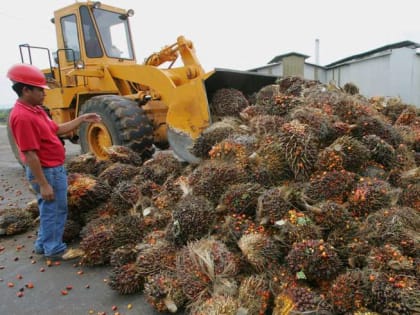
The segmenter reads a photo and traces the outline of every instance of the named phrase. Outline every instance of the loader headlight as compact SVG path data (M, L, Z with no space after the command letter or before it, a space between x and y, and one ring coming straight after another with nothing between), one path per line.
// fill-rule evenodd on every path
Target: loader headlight
M93 3L93 8L97 9L100 8L101 4L101 2L99 1L97 1Z

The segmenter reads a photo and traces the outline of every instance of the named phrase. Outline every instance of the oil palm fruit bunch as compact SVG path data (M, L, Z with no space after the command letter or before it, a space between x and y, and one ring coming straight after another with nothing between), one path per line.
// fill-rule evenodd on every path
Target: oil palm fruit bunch
M402 205L408 207L410 207L418 212L420 212L420 183L416 183L418 184L409 184L407 188L408 189L403 189L398 202Z
M304 90L314 86L319 85L319 82L317 81L312 80L308 80L298 76L288 76L280 79L276 82L279 86L280 91L287 94L295 96L300 96L303 94Z
M364 272L358 269L354 269L345 272L339 275L333 280L332 284L327 293L327 300L332 306L335 314L347 314L352 313L363 307L370 305L372 297L369 291L370 287L369 281Z
M302 241L308 239L319 239L322 237L321 230L311 219L309 216L302 212L294 210L289 210L288 212L282 219L275 222L274 226L272 230L273 238L281 243L283 248L284 253L291 248L294 243Z
M354 95L359 93L359 88L355 84L351 82L347 82L343 87L344 92L345 92L351 95Z
M326 302L322 296L309 287L300 285L291 285L284 288L276 297L274 302L275 306L273 310L273 315L289 314L332 314Z
M184 196L191 192L191 188L189 186L187 182L187 178L184 176L174 177L176 176L169 176L165 182L160 187L159 191L153 195L152 200L153 198L153 205L159 209L170 209L175 206L176 203Z
M143 289L144 283L144 277L141 276L137 269L137 265L134 263L128 263L121 266L113 267L110 274L108 284L112 290L116 291L122 295L126 295L135 293L139 292Z
M239 167L245 168L248 163L248 155L247 148L244 144L237 142L232 138L228 138L214 145L208 154L211 159L215 160L219 160L227 162L234 163Z
M250 155L249 172L256 182L257 182L264 186L271 186L280 184L285 180L291 177L292 172L289 168L284 152L284 148L280 143L278 136L272 135L267 135L261 139L255 152Z
M235 184L228 186L226 191L222 195L216 209L219 212L225 212L239 214L244 214L250 216L254 216L256 212L257 205L258 199L262 191L262 186L257 183L247 182L249 183L243 183Z
M171 154L163 152L158 152L150 159L145 162L140 169L139 174L144 180L150 180L159 185L163 185L169 176L178 177L185 166Z
M118 247L118 243L116 246L113 240L113 232L112 227L108 226L101 229L95 230L83 237L80 243L80 248L84 253L80 260L80 264L85 266L106 265L110 262L111 253Z
M114 188L120 182L132 179L136 175L137 175L139 171L139 167L134 166L130 164L126 164L117 162L112 164L102 172L98 175L99 180L106 183L110 186Z
M37 199L30 200L32 201L27 202L24 208L25 211L29 212L34 220L39 216L39 209Z
M333 247L321 239L319 240L307 240L293 244L292 248L287 255L285 261L288 268L291 272L295 273L298 279L306 279L311 282L314 281L317 283L330 280L336 277L339 273L342 265L338 255Z
M67 192L69 212L75 211L75 213L84 212L90 209L94 208L100 203L106 201L109 197L111 193L112 189L109 185L98 179L90 175L78 173L72 173L68 175L68 187Z
M374 116L362 116L357 119L355 123L356 127L352 129L352 136L358 139L362 139L363 136L371 135L375 135L382 139L388 143L393 146L403 141L401 136L386 119L384 116L378 115Z
M277 242L271 237L262 233L253 233L251 234L245 234L240 238L238 242L238 246L248 262L254 267L257 272L262 272L262 271L278 267L284 254L281 248L281 244Z
M412 275L416 272L415 267L415 262L413 258L409 256L404 255L398 247L394 245L386 243L386 244L376 247L372 247L371 250L367 256L367 264L369 268L374 270L387 272L390 276L400 274L408 275Z
M291 191L288 186L284 185L279 187L273 187L262 192L262 193L258 198L256 216L255 220L258 224L263 225L274 225L276 221L281 220L285 214L287 214L289 210L293 209L294 207L291 201Z
M152 243L153 242L146 243L144 242L137 245L136 249L138 253L136 260L136 264L138 272L144 277L166 270L174 270L176 262L176 249L173 245L166 241L159 238L156 242Z
M204 158L208 158L208 153L215 144L227 138L238 130L239 121L235 119L229 118L225 118L220 121L217 121L204 130L196 140L190 150L192 154L198 157Z
M328 235L325 240L329 244L333 247L343 263L348 261L354 253L351 247L349 247L349 244L356 239L359 231L359 218L355 218L350 213L350 216L343 216L343 221L328 233Z
M359 231L359 235L375 246L379 246L385 243L389 243L401 249L403 253L414 257L420 253L420 241L418 233L418 228L420 225L420 217L415 209L404 207L395 206L393 207L381 209L367 217L361 225Z
M382 314L400 314L404 315L415 314L415 310L410 308L412 307L416 308L415 303L417 303L417 312L418 310L418 300L420 292L418 288L405 289L409 286L406 286L403 281L396 281L391 277L387 276L384 272L370 272L369 279L371 283L371 289L370 293L372 297L372 308ZM417 302L413 303L410 302L412 296L413 302L417 297ZM410 298L411 292L413 294Z
M396 155L395 150L392 145L387 142L378 136L376 135L370 134L362 137L361 141L370 151L371 155L371 159L378 163L382 165L387 169L392 168L396 163Z
M241 215L233 213L225 216L221 219L219 223L214 226L214 230L212 236L216 239L223 242L227 246L229 250L234 251L239 250L237 243L241 237L245 234L256 233L264 233L265 230L263 226L258 226L254 221L252 217L249 217L243 214Z
M241 308L247 310L247 314L265 314L269 308L270 305L271 295L268 282L262 275L252 275L245 278L241 281L238 292L238 303Z
M254 134L259 136L263 136L267 134L275 134L280 132L282 126L286 120L282 116L272 115L257 115L250 119L249 123L250 131Z
M348 196L356 183L358 177L355 173L343 169L339 170L333 170L319 171L312 174L304 190L305 195L315 202L319 202L325 200L334 201L341 204L347 201Z
M114 218L113 233L113 238L114 246L117 247L128 244L135 244L141 242L143 237L144 237L145 231L142 214L130 214L128 215L118 216Z
M350 136L343 136L338 138L330 145L320 152L317 163L319 168L319 166L327 166L332 163L336 163L336 158L330 159L336 155L341 161L342 167L348 171L357 173L362 166L370 159L370 152L368 148L360 141Z
M216 91L213 95L211 99L210 106L212 115L216 117L233 116L238 116L241 111L249 105L248 101L242 92L236 89L230 88L223 88Z
M137 256L138 252L134 243L128 243L120 246L113 251L110 258L110 265L113 267L120 267L129 263L132 263L136 261Z
M318 140L314 134L307 125L303 124L296 120L283 124L281 128L281 132L279 136L279 143L282 148L283 146L283 152L285 159L295 178L301 179L305 179L312 173L318 154Z
M121 214L126 213L132 210L137 211L140 207L140 200L142 197L141 192L139 186L133 185L131 181L122 181L113 189L110 197L110 201L117 211L117 213Z
M194 195L206 197L211 202L216 204L223 193L227 185L236 184L247 181L248 177L244 169L241 168L234 164L216 160L208 160L199 165L188 177L188 182L192 189Z
M214 295L206 300L205 300L195 304L190 308L190 314L193 315L234 315L239 314L239 308L237 299L231 296L219 295Z
M256 96L256 101L255 105L258 107L266 109L274 108L276 103L276 99L278 95L279 96L280 92L280 88L278 84L272 84L263 87L259 90ZM267 110L266 114L270 114Z
M109 160L113 163L132 164L130 165L137 166L141 166L143 162L141 155L130 148L126 146L114 145L109 147L105 148L105 151L108 156Z
M163 271L146 277L146 281L144 287L144 294L148 303L159 312L168 312L175 313L183 307L187 300L187 299L182 290L179 279L178 279L173 271Z
M393 189L387 181L373 178L360 178L358 183L355 186L348 198L349 206L349 210L355 217L363 217L380 209L395 204L398 199L399 190Z
M199 239L208 234L213 223L214 219L214 207L204 196L197 196L190 194L180 200L176 205L172 214L172 218L167 227L167 240L176 245L184 245L190 241Z
M179 252L177 256L176 266L177 276L180 281L183 291L189 301L196 303L209 298L215 293L233 295L237 289L233 279L237 274L239 270L237 259L227 248L223 243L213 239L203 238L197 241L191 242L184 246Z
M112 162L108 160L99 160L93 153L89 152L87 153L78 155L71 158L66 164L66 169L68 173L76 173L89 174L94 176L98 176L104 169L112 164Z
M353 96L348 95L344 93L340 93L339 98L340 98L333 108L333 114L337 115L342 121L347 123L354 124L363 116L376 116L379 112L370 104L368 100L359 97Z
M8 208L0 210L0 236L5 235L13 235L25 232L33 225L33 221L31 213L20 208Z
M81 229L82 228L80 223L76 221L69 219L67 219L64 227L63 240L64 242L69 243L75 240L79 237Z

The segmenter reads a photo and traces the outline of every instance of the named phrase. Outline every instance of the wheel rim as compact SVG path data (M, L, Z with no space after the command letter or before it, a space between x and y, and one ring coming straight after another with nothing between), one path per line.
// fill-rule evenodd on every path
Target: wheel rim
M91 151L100 159L107 159L108 155L104 148L112 146L112 139L110 134L108 130L104 124L100 123L92 123L88 128L87 134L89 146Z

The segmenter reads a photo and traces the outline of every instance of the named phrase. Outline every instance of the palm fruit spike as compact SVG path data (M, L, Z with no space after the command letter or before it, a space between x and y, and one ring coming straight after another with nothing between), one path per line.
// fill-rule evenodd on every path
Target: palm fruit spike
M139 176L142 176L143 180L150 180L159 185L163 185L169 176L178 177L181 173L184 166L179 160L175 158L173 154L165 152L157 152L153 157L145 162L140 169Z
M327 200L334 201L341 204L345 202L356 182L357 174L342 169L340 170L320 171L312 174L307 185L304 192L307 197L314 201L320 201Z
M279 85L275 84L271 84L261 88L258 92L256 96L256 106L259 107L274 107L276 99L280 92L279 89Z
M69 212L83 212L89 209L92 209L109 198L111 191L111 187L105 183L90 175L77 173L73 173L68 175L68 202Z
M209 233L214 220L214 206L205 198L201 196L196 196L189 194L178 202L175 207L172 214L172 218L167 227L167 240L176 245L185 245L188 241L197 240Z
M367 307L371 301L371 295L369 291L369 284L362 271L357 269L355 270L350 270L339 275L334 279L330 288L327 294L327 300L332 306L335 314L347 314L356 311L362 307Z
M213 160L202 162L188 177L189 184L192 188L193 194L203 196L213 203L217 203L220 197L225 190L226 186L232 184L236 184L247 181L247 175L245 170L233 164L221 161Z
M110 277L110 281L108 283L111 289L116 290L119 294L124 295L131 294L139 292L143 289L144 281L144 277L140 275L138 271L137 272L137 267L135 263L129 263L124 265L120 266L113 267L111 271Z
M182 176L176 177L170 176L161 187L160 191L156 193L153 197L153 205L159 209L172 209L181 198L191 192L191 188L188 185L186 176Z
M281 293L277 295L274 302L275 306L273 310L273 315L290 314L304 314L308 313L321 314L325 311L326 314L331 314L331 313L324 298L309 287L303 286L296 286L292 285L287 287L283 289Z
M135 262L137 257L138 252L136 249L134 244L127 244L119 247L112 252L110 259L110 265L113 267L120 267L126 264Z
M96 176L101 172L107 167L111 165L112 162L107 160L99 160L93 153L89 152L90 153L81 154L71 158L66 164L66 169L68 173L81 173Z
M216 117L233 116L238 116L241 111L249 105L248 101L242 92L238 90L231 88L223 88L216 91L213 95L210 104L211 113Z
M232 295L236 291L232 277L236 276L239 270L236 257L228 250L224 244L216 240L204 238L194 242L191 242L187 245L183 247L177 256L176 268L177 272L177 276L180 281L184 293L188 298L190 302L199 303L200 300L209 298L212 294L218 292L222 294Z
M130 148L126 146L114 145L109 147L105 148L105 150L107 154L110 161L114 163L118 163L129 164L136 166L141 166L143 162L141 155Z
M221 197L218 205L216 209L218 211L233 213L238 214L244 214L248 215L253 216L255 215L258 199L261 193L262 187L259 183L241 183L239 184L234 184L229 186L226 191Z
M75 240L79 237L81 229L81 225L77 222L73 220L69 219L67 219L65 224L63 236L63 241L67 243L69 243Z
M140 168L129 164L118 163L114 163L107 168L102 172L98 175L99 180L106 183L112 187L114 187L119 183L123 181L132 179L139 172Z
M291 121L291 122L283 124L279 138L279 143L284 149L284 156L290 169L292 170L295 178L307 178L312 173L318 154L318 143L319 141L307 125L303 124L296 120Z
M190 315L194 315L241 315L238 305L238 301L234 297L221 295L214 295L206 300L191 307Z
M410 207L418 212L420 212L420 183L416 183L418 184L409 184L407 188L402 191L399 201L400 204L406 207Z
M29 212L19 208L8 208L0 210L0 235L13 235L25 232L31 227L33 223L32 214Z
M399 196L400 190L393 189L388 182L382 180L369 178L361 178L348 197L349 207L349 211L356 217L363 217L380 209L395 204Z
M146 276L158 273L159 271L170 270L174 270L176 262L176 249L173 245L168 242L164 240L158 240L154 243L141 243L136 246L136 250L138 251L136 262L137 269L142 276L146 277Z
M259 233L255 233L253 234L246 234L241 237L238 242L238 245L248 262L254 267L256 271L261 272L270 268L276 268L279 264L282 257L282 252L279 244L270 237Z
M287 94L297 96L301 96L305 89L309 88L313 86L319 85L319 82L314 80L308 80L303 78L299 76L288 76L278 80L277 83L279 86L280 91Z
M341 268L341 262L334 248L330 245L322 240L308 240L297 243L295 243L289 252L286 258L286 264L289 270L294 273L298 279L306 279L309 281L313 281L321 283L326 280L333 279L339 272Z
M242 280L239 288L238 301L240 307L246 309L248 313L246 314L265 314L268 309L271 295L269 288L268 283L263 276L259 275L252 275Z
M377 247L373 247L370 252L367 256L367 264L369 268L374 270L387 272L390 276L398 274L413 274L417 271L415 271L414 261L412 257L403 255L399 248L394 245L387 244Z
M246 145L242 143L236 142L235 139L228 138L214 145L208 154L211 159L216 159L221 160L227 162L235 163L239 167L245 168L248 163L248 154Z
M234 134L237 129L238 131L238 123L236 120L228 119L223 119L222 121L218 121L212 124L206 129L202 132L200 136L195 141L191 149L190 148L191 153L198 157L204 158L208 158L208 152L211 150L212 146L221 141L228 138L230 135Z
M176 313L180 309L183 307L187 300L187 299L182 290L179 280L174 272L167 271L163 271L153 275L148 276L145 283L144 288L144 292L147 302L155 308L159 312L164 312L168 311L172 313Z

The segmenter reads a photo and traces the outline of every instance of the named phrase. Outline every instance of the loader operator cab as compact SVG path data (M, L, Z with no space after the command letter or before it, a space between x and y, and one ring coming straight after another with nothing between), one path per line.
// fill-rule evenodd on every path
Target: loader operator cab
M122 59L134 59L134 54L132 45L129 25L127 17L132 15L134 11L130 11L124 14L107 10L101 8L100 3L96 2L89 6L85 5L79 7L80 24L77 23L78 16L73 13L61 17L60 22L62 33L62 38L65 54L66 61L72 63L80 60L84 61L83 55L88 59L93 58L102 58L104 57ZM78 25L82 26L80 32Z

